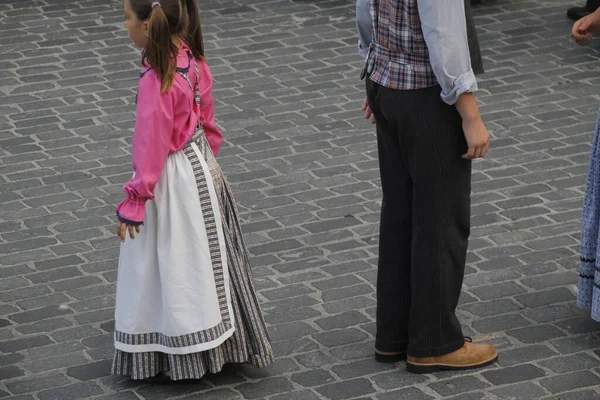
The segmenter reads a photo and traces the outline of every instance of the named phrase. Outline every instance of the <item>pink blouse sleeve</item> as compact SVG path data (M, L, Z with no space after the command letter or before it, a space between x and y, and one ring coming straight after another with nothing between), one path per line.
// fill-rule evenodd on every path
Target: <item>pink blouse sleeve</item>
M221 147L222 135L215 122L214 113L214 100L212 94L212 75L206 63L202 62L200 65L200 85L201 95L200 114L201 112L200 121L203 127L206 136L213 153L216 157Z
M139 81L139 89L137 99L135 129L132 146L134 177L125 185L123 189L127 197L117 207L117 214L120 221L136 225L142 224L145 216L145 201L154 199L153 191L159 179L169 153L173 127L173 102L172 91L161 94L161 82L155 71L149 70Z

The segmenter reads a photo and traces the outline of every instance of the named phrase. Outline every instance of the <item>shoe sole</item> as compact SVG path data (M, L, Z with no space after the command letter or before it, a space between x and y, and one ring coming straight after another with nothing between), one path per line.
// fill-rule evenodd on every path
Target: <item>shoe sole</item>
M457 366L438 364L429 365L425 365L413 364L409 362L407 364L407 371L411 373L418 374L422 374L433 373L443 371L457 371L475 369L481 368L492 364L498 360L498 354L492 359L488 360L481 363L463 366Z
M170 385L174 383L176 381L173 381L170 377L164 376L155 376L153 377L144 379L144 382L153 385Z
M402 353L386 355L375 352L375 360L380 363L394 363L406 360L407 359L407 355L406 353Z

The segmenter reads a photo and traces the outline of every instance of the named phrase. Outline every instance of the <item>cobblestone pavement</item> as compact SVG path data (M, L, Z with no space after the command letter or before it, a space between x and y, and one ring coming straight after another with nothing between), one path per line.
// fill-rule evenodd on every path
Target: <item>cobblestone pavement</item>
M227 140L219 157L239 200L258 289L279 361L263 371L238 366L194 384L153 387L109 375L118 243L114 236L114 207L131 172L129 150L139 56L124 32L120 0L1 0L0 13L0 398L49 400L90 399L258 399L281 400L345 399L458 399L462 400L503 399L600 399L600 329L574 307L580 214L586 166L599 99L599 45L581 49L569 40L570 24L564 16L568 1L490 0L475 9L487 70L478 99L494 138L489 160L475 163L472 240L460 313L467 335L494 342L502 352L499 364L481 371L421 376L406 373L403 364L387 366L372 361L375 305L374 289L380 194L374 131L358 111L365 92L358 76L361 63L355 49L354 0L202 0L205 39L215 80L217 115Z

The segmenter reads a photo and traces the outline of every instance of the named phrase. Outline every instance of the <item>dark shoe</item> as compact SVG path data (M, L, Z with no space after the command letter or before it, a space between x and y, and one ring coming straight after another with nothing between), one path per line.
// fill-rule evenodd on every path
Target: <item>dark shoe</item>
M590 13L585 6L581 7L572 7L567 10L567 17L572 20L576 21L590 14Z
M407 369L409 372L418 374L431 373L446 370L465 370L479 368L491 364L497 360L498 355L493 345L481 344L473 344L469 341L465 341L464 346L460 349L452 353L437 357L428 357L420 358L408 356Z
M391 354L382 354L376 351L375 352L375 359L377 362L384 363L394 363L406 360L407 359L407 355L405 351Z
M144 381L151 384L160 385L170 384L174 382L169 376L161 372L161 373L158 374L152 377L144 379Z

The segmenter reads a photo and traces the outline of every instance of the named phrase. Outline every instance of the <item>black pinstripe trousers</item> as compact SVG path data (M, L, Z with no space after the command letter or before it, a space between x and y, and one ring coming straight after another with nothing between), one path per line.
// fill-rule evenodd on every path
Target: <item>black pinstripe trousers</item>
M433 357L453 352L463 346L464 340L460 324L455 314L463 281L470 226L471 162L461 158L467 148L458 111L441 100L439 86L416 90L393 90L374 83L367 77L367 91L369 104L376 117L378 148L383 199L381 212L377 291L377 324L376 347L379 351L394 352L407 350L408 354L415 357Z

